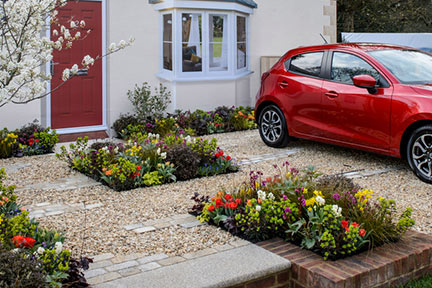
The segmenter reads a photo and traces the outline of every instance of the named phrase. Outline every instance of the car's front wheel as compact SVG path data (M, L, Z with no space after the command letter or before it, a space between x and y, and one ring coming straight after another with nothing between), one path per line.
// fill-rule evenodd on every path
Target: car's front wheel
M287 146L289 141L289 137L286 123L285 118L281 110L277 106L273 105L268 105L270 106L266 106L260 114L258 121L260 135L265 144L272 147L279 148Z
M410 166L413 170L417 177L423 181L428 183L432 183L432 125L427 125L416 129L412 134L408 142L407 149L407 159Z

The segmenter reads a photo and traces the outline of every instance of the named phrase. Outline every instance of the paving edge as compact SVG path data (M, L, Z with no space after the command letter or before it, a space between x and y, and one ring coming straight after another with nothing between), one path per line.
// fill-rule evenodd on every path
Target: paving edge
M93 287L142 287L142 283L146 283L146 287L186 287L190 288L209 287L219 288L220 287L235 287L249 283L258 283L255 281L273 281L278 284L277 275L281 274L288 275L291 266L291 262L254 244L248 244L244 246L184 261L178 263L126 277L103 283ZM277 286L265 286L268 287L279 287ZM281 280L284 278L279 276Z

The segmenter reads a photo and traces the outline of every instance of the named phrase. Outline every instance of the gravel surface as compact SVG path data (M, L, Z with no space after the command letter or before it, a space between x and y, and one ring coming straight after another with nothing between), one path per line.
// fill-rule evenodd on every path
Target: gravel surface
M100 202L105 206L85 212L81 211L38 219L42 225L64 231L68 239L67 247L77 254L83 249L84 254L92 255L107 253L121 254L140 253L148 254L165 253L171 256L179 255L227 243L236 239L227 232L206 225L188 229L183 228L179 225L141 234L125 230L123 226L186 213L193 203L190 199L194 192L213 196L219 189L228 189L246 180L249 170L261 170L267 177L276 173L273 164L281 164L288 159L292 167L303 168L312 165L323 174L334 174L358 170L375 170L391 168L395 171L354 180L363 187L374 190L376 195L390 198L396 200L399 208L413 207L417 230L432 233L432 185L426 184L417 179L402 160L380 155L308 141L298 140L290 143L286 149L300 149L296 154L241 167L238 173L194 180L166 185L138 189L119 193L101 185L99 186L61 191L51 190L35 190L30 188L32 183L52 182L77 173L71 170L53 155L0 160L0 167L7 167L13 165L32 165L9 174L6 182L22 188L18 193L20 204L29 205L43 202L58 203L83 203L90 204ZM215 137L223 150L237 160L241 160L260 155L281 152L281 149L268 148L261 140L257 130L206 136L205 138ZM83 236L86 240L82 249Z

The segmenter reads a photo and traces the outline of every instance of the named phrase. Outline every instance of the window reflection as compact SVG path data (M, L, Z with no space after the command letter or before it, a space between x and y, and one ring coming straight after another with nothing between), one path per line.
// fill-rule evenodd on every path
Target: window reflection
M215 71L224 71L228 70L228 49L227 16L225 15L220 16L216 15L210 15L209 20L209 52L210 58L209 60L210 70Z
M323 55L323 52L316 52L312 53L308 53L297 55L291 58L290 66L289 69L290 71L302 74L314 76L319 76L321 72L321 67Z
M183 13L182 16L182 66L183 72L193 72L202 71L202 19L201 14L195 13Z
M172 40L172 14L165 14L167 15L163 15L163 67L164 69L172 71L173 60L172 47L173 49Z
M237 69L241 69L246 67L247 63L246 62L247 57L246 36L246 18L241 16L237 16Z
M367 74L375 78L378 83L380 75L372 66L362 59L352 54L339 52L335 52L333 55L332 67L331 72L331 79L335 81L347 84L354 84L352 79L354 76Z

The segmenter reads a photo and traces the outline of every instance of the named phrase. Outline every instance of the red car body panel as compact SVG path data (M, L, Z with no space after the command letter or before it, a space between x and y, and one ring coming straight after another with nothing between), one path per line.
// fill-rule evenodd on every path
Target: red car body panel
M284 55L263 78L261 88L258 93L255 108L257 119L262 108L270 102L276 104L284 114L290 136L308 139L370 151L401 158L401 142L405 132L412 125L420 121L432 121L432 86L426 85L410 85L402 84L382 65L366 52L381 49L413 49L406 47L378 44L334 44L293 49ZM361 58L374 67L388 83L388 88L378 88L376 93L369 93L367 89L340 83L317 77L302 75L290 72L285 69L285 61L296 55L315 51L337 51L349 53ZM330 64L324 61L323 66Z

